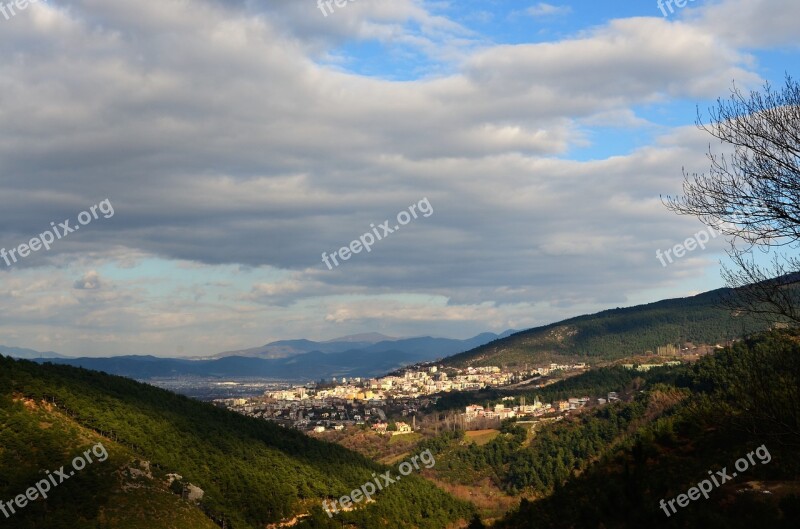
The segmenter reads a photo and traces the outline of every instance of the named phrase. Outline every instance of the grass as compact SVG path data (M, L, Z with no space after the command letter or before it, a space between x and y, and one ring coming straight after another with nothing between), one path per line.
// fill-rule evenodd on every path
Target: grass
M471 442L479 446L485 445L495 438L499 435L499 431L494 429L489 429L485 430L466 431L466 439Z
M415 444L424 438L422 435L417 433L410 433L406 434L398 435L391 437L388 444L390 445L401 444Z

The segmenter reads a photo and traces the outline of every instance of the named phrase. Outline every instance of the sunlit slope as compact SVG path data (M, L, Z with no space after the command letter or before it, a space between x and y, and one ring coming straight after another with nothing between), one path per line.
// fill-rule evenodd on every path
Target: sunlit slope
M81 487L65 482L63 509L83 509L88 522L80 527L132 527L131 517L106 513L98 507L111 506L118 513L138 512L145 516L160 517L160 504L143 489L131 488L115 500L113 471L135 459L148 461L156 482L174 472L205 492L198 506L210 519L225 520L229 527L254 528L307 514L296 527L323 527L355 519L362 525L381 519L393 527L442 527L456 519L469 516L469 509L419 477L411 476L379 493L368 507L330 519L319 507L323 497L341 497L367 481L383 467L351 451L260 420L252 419L127 379L66 366L42 365L0 357L0 397L2 401L2 457L0 465L0 492L6 497L18 494L35 483L38 469L59 468L70 454L70 447L82 448L91 444L89 430L111 440L108 449L113 455L106 463L94 465L79 474L82 480L87 472L100 472L98 478ZM60 513L47 502L42 524L31 520L29 527L58 527ZM176 511L181 496L158 491L163 507ZM69 512L64 527L75 528L76 514ZM56 429L45 425L56 422L50 415L62 417L63 426ZM55 403L57 410L48 411L43 402ZM30 465L19 467L18 461L31 461ZM31 411L19 399L30 401ZM29 423L23 429L14 422ZM186 527L205 527L187 522ZM23 511L16 523L29 513ZM160 527L149 523L137 526ZM176 522L168 527L184 527Z
M163 476L151 469L146 461L140 460L129 448L102 436L84 427L51 403L37 402L18 395L11 397L6 390L0 398L0 501L8 502L39 484L48 500L27 501L24 507L3 505L8 518L0 512L0 527L20 529L75 528L89 529L100 528L131 529L145 527L152 529L212 529L217 528L198 507L170 491ZM73 459L99 444L108 456L103 462L94 457L93 462L61 483L57 473L63 465L65 475L69 475ZM58 485L47 484L47 470L52 474Z
M733 315L721 306L721 302L728 293L728 289L720 289L692 297L671 299L633 307L607 310L596 314L580 316L552 324L523 331L446 359L443 363L455 366L516 365L565 359L610 360L656 350L660 346L690 342L697 344L718 344L751 332L765 329L767 325L748 317Z

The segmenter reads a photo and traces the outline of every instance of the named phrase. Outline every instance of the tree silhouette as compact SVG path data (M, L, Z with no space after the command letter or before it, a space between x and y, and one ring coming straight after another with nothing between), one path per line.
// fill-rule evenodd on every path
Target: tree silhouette
M709 109L709 122L704 122L698 110L697 126L733 150L730 154L716 154L710 148L708 156L711 165L708 173L690 175L684 172L683 197L666 197L664 205L678 214L695 216L727 237L730 243L729 255L733 265L724 267L723 276L727 285L735 290L725 304L730 308L794 324L800 323L800 260L786 251L800 246L800 85L787 74L784 88L776 90L767 82L762 92L753 91L747 96L734 84L729 100L718 99L716 107ZM774 252L770 266L758 264L753 254L756 249L765 253Z

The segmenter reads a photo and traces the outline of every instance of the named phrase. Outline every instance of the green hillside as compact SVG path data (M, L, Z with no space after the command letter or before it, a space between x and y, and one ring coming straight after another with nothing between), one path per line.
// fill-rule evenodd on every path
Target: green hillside
M230 529L255 529L299 515L308 515L292 527L339 527L349 522L358 527L441 528L458 519L469 519L471 509L413 474L379 492L368 506L330 518L320 508L322 498L339 498L372 479L372 473L387 469L343 447L314 440L298 432L236 414L127 379L65 366L41 365L0 356L0 500L12 499L42 479L44 469L57 469L99 440L108 448L108 460L90 465L54 490L46 502L39 499L6 520L0 512L0 527L29 528L198 528L213 527L212 519ZM175 483L169 492L165 479L170 472L182 475L184 485L193 484L205 492L198 504L181 499L182 486ZM152 478L140 476L142 468L150 471Z
M515 499L518 507L499 519L494 503L479 504L481 517L495 521L493 529L551 529L726 528L766 527L784 529L800 526L800 330L785 330L750 337L691 364L653 369L643 374L616 367L595 370L538 390L547 400L572 394L603 395L609 390L618 391L622 400L575 414L530 430L530 423L505 421L498 435L483 445L467 442L463 431L449 431L422 442L417 448L428 447L437 455L435 478L456 488L485 484L484 489L505 494L505 500ZM660 501L675 500L715 472L726 468L728 480L707 491L708 498L702 497L665 514ZM753 459L740 468L740 457ZM484 527L478 519L470 527Z
M765 323L746 316L735 316L721 306L721 301L729 291L724 288L691 297L672 299L633 307L612 309L591 315L584 315L548 325L527 330L445 359L442 363L454 367L495 365L510 366L567 359L598 360L612 360L656 350L659 346L689 342L697 344L717 344L767 328Z
M533 443L528 453L515 461L511 452L503 476L507 483L545 494L535 501L522 500L519 509L491 527L498 529L649 528L796 528L800 523L800 356L800 332L790 331L754 337L688 366L665 372L661 383L653 379L637 402L652 403L654 398L669 404L653 414L645 408L634 406L623 436L603 435L614 427L615 421L592 426L598 415L561 425ZM674 501L713 474L720 482L716 485L706 481L707 497L692 498L684 506ZM674 510L670 510L668 500L673 500Z
M100 443L106 450L109 459L95 462L46 493L48 502L38 501L29 503L17 513L10 512L12 507L4 506L8 518L0 512L0 526L18 529L41 528L63 529L113 527L123 529L146 527L153 529L213 529L217 527L195 506L169 491L164 482L155 478L144 463L129 449L77 424L50 404L38 403L19 397L12 401L4 393L0 399L0 501L8 501L35 485L46 476L40 470L56 471L63 465L70 468L74 457Z

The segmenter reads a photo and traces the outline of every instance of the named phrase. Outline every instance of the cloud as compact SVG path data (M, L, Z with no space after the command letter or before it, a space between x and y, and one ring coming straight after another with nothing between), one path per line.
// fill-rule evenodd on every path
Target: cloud
M778 47L787 50L797 50L799 46L795 21L800 17L800 4L793 0L727 0L705 6L701 9L686 10L685 19L711 34L721 38L733 45L751 49L765 49Z
M87 272L81 279L75 281L73 288L80 290L95 290L100 289L102 284L99 275L96 271L92 270Z
M721 7L724 21L714 33L702 18L669 20L653 17L614 19L550 41L499 44L433 11L429 3L409 0L357 1L326 18L306 2L170 1L117 2L77 0L68 6L39 3L4 26L0 43L14 54L3 55L0 146L1 189L7 198L0 210L0 236L8 248L108 197L115 206L114 222L94 223L0 275L3 289L13 295L20 313L0 330L35 340L49 327L69 350L152 352L179 342L188 353L243 348L271 337L329 337L391 324L390 334L440 333L461 336L528 325L635 300L684 276L702 276L715 258L713 251L662 270L654 254L698 231L696 221L674 217L662 208L657 196L679 190L682 166L704 170L708 138L693 129L661 127L656 142L641 148L609 148L601 159L586 161L572 155L590 144L586 127L614 127L630 137L652 132L652 115L664 111L681 125L694 120L694 103L726 94L732 78L744 85L760 84L754 56L738 47L750 42L735 33L751 33L728 1ZM373 249L329 272L319 257L344 245L423 197L429 198L437 214L409 225ZM765 14L758 14L758 26L784 36L757 43L787 42L788 34ZM358 74L358 61L374 53L388 70ZM421 66L401 82L391 79L407 59ZM564 8L542 3L530 9L543 14Z
M541 2L526 9L526 13L534 17L541 17L568 14L572 12L572 7L564 5L560 6L556 6L548 3Z

